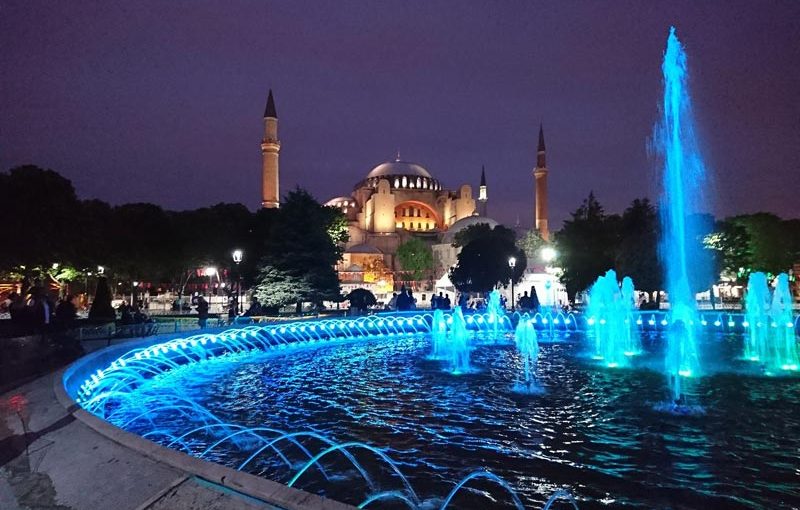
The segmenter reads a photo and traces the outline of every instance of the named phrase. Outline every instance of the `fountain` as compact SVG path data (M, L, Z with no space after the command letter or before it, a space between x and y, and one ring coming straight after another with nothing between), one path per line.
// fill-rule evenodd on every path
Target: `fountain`
M447 349L447 324L442 309L436 309L433 314L431 327L432 345L431 359L443 359L446 357L445 353Z
M617 276L615 270L608 270L605 275L600 276L590 290L588 314L590 318L588 324L593 327L594 335L594 359L601 360L610 368L626 366L630 363L628 357L638 354L641 349L633 315L634 305L633 281L628 277L624 278L622 290L617 282Z
M536 382L536 369L539 353L539 347L537 339L537 335L529 317L526 313L520 320L515 331L515 343L519 354L522 359L523 365L523 381L514 385L513 390L519 393L526 393L537 394L543 392Z
M500 295L499 291L495 289L489 293L486 312L487 312L487 321L490 323L494 341L497 340L502 319L505 315L505 312L500 303Z
M744 344L744 359L759 362L767 374L774 374L781 370L794 371L800 366L792 312L792 297L786 272L778 275L772 295L770 295L766 274L760 272L752 273L749 278L746 299L746 320L749 325Z
M637 307L636 303L635 288L633 281L629 276L623 277L621 288L621 306L625 316L624 320L625 328L625 356L632 356L641 354L642 350L641 341L636 324L635 312Z
M768 367L772 366L785 370L797 371L800 364L796 336L794 328L792 297L787 273L780 273L776 279L770 314L772 321L770 329L772 333L772 345L769 351L770 357L774 352L774 357L769 358Z
M450 371L454 374L462 374L470 371L470 350L468 340L468 332L462 310L460 306L456 306L452 315L452 322L450 330L449 338L447 342L447 351L446 356L450 361Z
M687 87L687 64L685 52L672 27L669 35L662 68L664 80L663 119L656 127L654 136L657 145L664 157L663 178L663 190L660 207L662 217L661 258L665 267L665 281L670 303L671 317L674 326L667 331L667 349L665 366L674 402L682 399L681 378L696 376L699 372L695 326L698 322L694 295L692 289L690 274L695 274L705 258L701 252L702 247L694 239L699 226L696 219L686 213L694 205L706 203L700 195L706 172L696 144L690 100Z
M744 343L744 358L751 361L763 362L766 358L767 350L767 336L769 332L769 325L770 295L766 275L761 272L750 273L748 280L747 293L745 299L746 320L749 326Z

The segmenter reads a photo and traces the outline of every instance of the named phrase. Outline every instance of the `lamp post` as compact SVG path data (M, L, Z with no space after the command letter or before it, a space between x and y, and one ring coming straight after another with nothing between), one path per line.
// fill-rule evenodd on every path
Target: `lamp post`
M547 265L546 269L548 273L552 272L547 270L550 269L550 265L557 257L557 252L554 248L547 246L541 249L540 255L543 262ZM551 304L555 310L556 307L555 287L553 287L552 280L547 280L545 283L545 287L550 295Z
M239 266L243 259L243 251L240 249L235 249L232 253L233 260L236 265L237 273L237 305L239 313L241 314L243 309L241 301L241 275L240 271Z
M511 271L511 309L513 313L515 311L515 307L514 284L514 269L516 265L516 258L512 256L508 260L508 264Z
M205 276L209 277L209 295L208 293L209 307L210 307L212 296L213 276L218 273L216 267L205 267L204 272Z

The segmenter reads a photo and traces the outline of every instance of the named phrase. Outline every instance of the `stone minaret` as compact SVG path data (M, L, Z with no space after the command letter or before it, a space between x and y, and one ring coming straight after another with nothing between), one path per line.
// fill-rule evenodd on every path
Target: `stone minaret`
M535 178L535 227L539 234L545 241L549 241L548 215L547 208L547 196L548 192L547 185L547 176L548 172L546 162L543 129L540 123L536 166L533 171Z
M275 208L279 207L280 194L279 181L279 158L280 144L277 133L278 121L272 92L270 89L264 114L265 132L261 145L262 157L262 207L267 208Z
M478 213L482 216L487 216L487 206L488 198L486 181L485 174L485 169L482 165L482 170L480 182L479 193L478 202L479 200L479 208Z

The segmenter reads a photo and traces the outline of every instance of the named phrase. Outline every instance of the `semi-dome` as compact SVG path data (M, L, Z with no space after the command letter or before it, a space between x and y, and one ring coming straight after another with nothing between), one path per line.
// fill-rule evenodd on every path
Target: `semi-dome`
M425 168L418 164L399 160L397 161L385 162L373 168L367 175L367 179L379 177L398 176L416 176L429 178L433 177Z
M453 223L446 232L443 237L443 242L449 244L453 243L455 241L455 237L458 232L462 231L471 226L482 224L486 224L493 228L500 224L496 221L488 217L477 215L474 215L463 218Z

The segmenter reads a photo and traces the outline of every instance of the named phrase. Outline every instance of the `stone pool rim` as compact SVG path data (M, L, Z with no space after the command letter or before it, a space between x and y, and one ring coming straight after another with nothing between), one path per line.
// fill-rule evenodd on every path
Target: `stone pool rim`
M285 510L306 510L310 509L333 510L354 510L352 506L264 478L191 456L183 452L165 447L117 427L83 409L70 395L68 388L73 384L78 385L82 373L91 372L90 367L106 357L116 357L132 349L148 346L184 336L185 334L169 334L130 341L106 347L88 354L56 372L53 381L53 389L57 400L69 414L102 436L132 451L202 479ZM233 326L209 331L214 333L237 328Z

